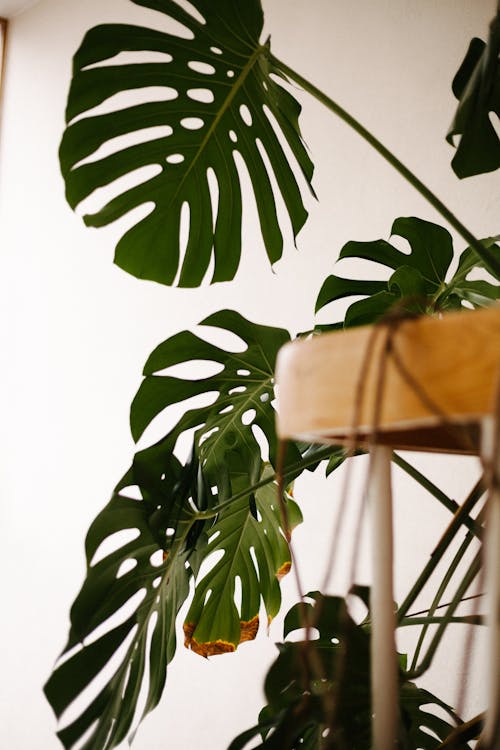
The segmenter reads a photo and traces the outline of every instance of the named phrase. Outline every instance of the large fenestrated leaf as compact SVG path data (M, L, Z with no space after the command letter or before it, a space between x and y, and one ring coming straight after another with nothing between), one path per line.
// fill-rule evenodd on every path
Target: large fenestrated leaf
M176 649L175 619L188 594L190 573L187 559L194 553L187 541L191 530L190 511L186 504L190 493L192 466L183 467L171 456L168 489L152 503L145 500L135 500L122 493L115 494L90 527L86 540L87 576L71 610L71 631L59 664L45 686L45 693L57 716L61 717L69 706L97 676L100 681L96 695L71 723L57 732L65 748L71 748L90 730L82 747L86 750L107 750L119 744L131 730L141 689L149 661L149 677L143 716L159 703L165 682L167 665L173 657ZM114 535L131 529L137 532L135 539L124 537L121 546L93 561L102 544L107 544ZM170 517L173 534L168 536L164 527L154 521L154 514L161 515L161 510ZM98 676L119 649L123 649L113 672Z
M466 55L453 81L452 90L459 102L455 116L446 138L453 146L456 135L460 138L452 164L455 173L461 178L492 171L500 167L500 140L489 116L500 117L500 9L490 25L489 39L487 45L479 38L472 39Z
M369 631L361 625L356 625L349 615L344 600L337 597L321 596L317 592L307 595L315 604L306 603L304 609L297 604L285 618L285 636L304 627L304 617L318 629L319 637L311 643L316 652L316 665L321 664L321 675L313 673L311 683L304 668L304 642L286 642L278 645L279 655L269 671L265 683L265 692L268 704L261 712L258 725L240 735L231 744L229 750L242 750L260 734L263 741L257 747L269 750L317 750L323 747L354 750L369 750L371 746L370 643ZM453 720L454 713L443 701L412 683L403 680L399 691L400 713L399 733L400 747L410 750L435 750L457 725L436 715L428 706L446 711ZM335 725L329 726L325 705L331 705L332 696L335 700ZM456 746L457 750L470 750L469 744L460 739ZM342 669L339 673L339 659L343 660ZM316 613L317 606L321 607L319 617Z
M350 305L345 315L344 326L371 324L380 319L393 308L400 314L422 314L461 308L465 302L477 307L488 306L499 298L499 286L482 279L468 279L471 272L478 268L484 268L484 264L473 248L467 248L460 257L457 269L450 280L445 281L453 259L452 239L448 231L436 224L413 217L395 219L390 236L398 236L407 240L410 246L410 254L404 253L383 239L366 242L349 241L342 249L338 259L357 258L371 261L386 267L392 271L387 281L348 279L333 275L326 279L319 293L316 304L316 312L331 302L348 297L362 297ZM491 237L481 241L484 246L498 254L497 237Z
M210 530L210 540L205 552L205 559L218 552L223 552L223 556L207 574L197 583L194 596L184 626L186 646L204 656L235 650L239 643L253 639L258 631L261 598L264 603L269 621L278 613L281 602L279 581L291 568L291 558L288 544L282 532L282 521L275 482L255 491L253 498L246 495L231 504L221 512L215 524ZM286 500L289 531L302 521L301 510L289 495ZM233 482L234 489L244 490L248 485L248 477L243 473L239 479ZM241 583L241 602L238 607L235 601L235 589L237 578ZM268 466L263 473L263 478L274 473ZM258 568L254 564L251 554L253 549Z
M137 454L135 461L136 477L140 484L154 481L162 472L161 457L171 453L179 436L188 429L197 427L196 444L204 475L211 484L217 487L220 502L231 494L231 467L236 460L239 472L244 464L248 475L260 471L261 449L252 427L258 425L268 444L271 463L275 464L277 449L275 426L274 393L274 370L277 351L291 338L285 330L251 323L234 311L224 310L210 316L202 322L202 326L213 326L236 334L247 346L243 352L234 353L212 344L188 331L177 334L160 344L150 356L144 368L145 378L133 402L131 410L131 425L134 438L138 439L152 419L166 407L194 396L210 393L217 394L213 405L195 408L186 412L159 443ZM222 366L221 372L195 381L157 373L169 367L193 360L205 360ZM288 461L300 460L300 452L296 446L290 445L288 451Z
M190 0L193 7L204 20L184 10L174 0L131 0L136 4L155 10L182 24L189 39L146 27L119 24L99 26L89 31L74 58L73 77L66 112L67 128L61 144L60 158L68 202L74 207L98 189L138 169L153 166L156 174L112 197L100 210L84 217L89 226L107 225L140 205L155 204L151 211L121 238L116 248L115 263L134 275L167 284L174 283L180 266L179 286L196 286L201 282L214 255L213 281L232 280L238 267L241 249L241 188L234 155L237 151L245 162L253 186L264 241L271 263L282 255L282 236L276 214L276 198L269 174L273 172L296 236L307 216L297 182L278 138L284 138L309 184L314 169L302 142L298 124L300 105L271 75L284 76L269 57L269 43L260 44L263 16L260 0ZM101 114L90 111L118 93L146 88L141 103ZM98 151L102 146L113 149L113 139L157 126L168 127L168 134L149 140L139 139L103 157ZM114 56L126 51L164 53L164 62L113 63ZM183 203L189 206L189 234L184 257L180 257L179 229ZM218 199L213 216L207 172L211 170L217 183ZM164 101L149 101L147 87L168 87ZM159 14L158 23L166 22Z

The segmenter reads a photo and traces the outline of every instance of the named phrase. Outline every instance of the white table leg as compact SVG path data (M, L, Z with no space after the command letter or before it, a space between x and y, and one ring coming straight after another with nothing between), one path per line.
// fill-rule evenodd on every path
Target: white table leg
M395 747L397 738L398 694L398 671L395 641L395 621L393 587L393 539L391 475L391 448L384 446L374 446L370 453L370 471L368 497L371 510L371 529L373 578L371 594L372 626L371 664L372 706L373 719L372 732L372 745L375 750L389 750Z

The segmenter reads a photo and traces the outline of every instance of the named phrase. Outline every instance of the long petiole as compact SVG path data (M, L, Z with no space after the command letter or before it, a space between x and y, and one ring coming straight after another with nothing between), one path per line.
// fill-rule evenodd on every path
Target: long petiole
M407 618L412 618L421 616L428 615L430 610L427 608L407 615ZM484 592L480 592L480 593L468 596L462 599L462 603L467 601L471 601L482 597L486 594ZM450 606L450 602L446 602L441 604L436 607L436 611Z
M439 586L431 604L429 612L430 617L432 618L457 568L461 562L473 539L471 532L468 532L447 569L445 574ZM425 623L421 631L416 645L410 669L413 670L416 668L423 644L428 631L429 623Z
M450 498L424 475L418 470L410 464L397 453L393 453L392 461L416 481L434 497L445 507L454 514L459 510L460 506L456 501ZM481 527L474 519L467 515L461 521L468 529L474 532L476 536L480 537L482 532Z
M389 163L423 196L476 252L487 268L496 278L500 277L500 262L491 251L480 242L459 220L435 194L407 167L369 131L343 108L310 82L269 52L269 58L273 64L347 124L366 141Z
M429 646L426 653L419 666L415 669L411 670L405 674L405 679L415 679L425 673L431 664L442 637L457 608L461 602L465 593L472 583L481 567L481 550L475 556L466 574L460 584L451 602L447 612L443 617Z
M448 618L445 616L407 617L399 624L399 627L423 625L426 626L434 624L439 624L445 621L448 623L452 623L474 625L484 625L485 623L484 618L480 615L466 615L464 616L459 616Z
M464 516L469 513L484 493L483 482L481 478L476 484L463 504L455 515L424 568L418 577L409 593L399 609L397 615L399 623L405 617L408 611L428 581L430 577L440 562L449 546L462 525Z

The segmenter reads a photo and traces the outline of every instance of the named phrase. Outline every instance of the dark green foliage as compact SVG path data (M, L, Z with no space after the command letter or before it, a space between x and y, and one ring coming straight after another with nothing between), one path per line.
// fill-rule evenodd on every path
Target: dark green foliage
M100 672L121 647L126 645L115 672L100 682L97 695L72 723L57 733L66 748L72 748L92 725L97 722L83 746L86 750L103 750L113 748L124 739L131 729L146 668L149 660L149 683L143 716L159 703L165 682L167 665L173 658L176 647L175 622L180 608L188 595L190 572L188 560L193 551L188 542L191 512L187 504L191 491L193 466L182 467L172 456L165 470L168 476L162 497L135 500L122 493L115 494L90 527L86 540L87 576L71 610L71 630L61 660L45 687L45 693L58 718ZM100 546L116 534L131 529L139 531L137 536L94 563L93 559ZM170 519L171 537L153 519L161 513ZM121 566L132 563L136 565L125 573ZM143 598L138 602L137 592L143 592ZM121 609L125 605L125 616Z
M201 325L218 327L237 335L247 347L242 352L234 353L209 343L188 331L181 332L160 344L150 356L144 368L145 378L133 402L131 410L131 425L134 438L138 439L151 420L165 408L193 396L212 393L217 395L214 404L188 410L159 443L137 454L134 464L136 470L135 479L140 485L157 482L162 473L161 455L168 456L173 450L179 436L188 429L196 428L196 448L206 481L217 488L219 502L232 495L231 474L234 466L237 473L246 472L250 484L259 477L261 468L261 449L252 429L253 424L260 428L268 444L271 463L275 466L277 450L274 405L274 369L277 352L290 338L288 332L282 329L257 325L246 320L238 313L226 310L216 313L203 321ZM205 378L191 380L155 374L169 367L189 360L203 360L221 365L220 372ZM300 450L291 444L288 451L288 462L300 460Z
M198 583L189 615L190 637L199 643L222 641L236 647L241 637L250 638L243 630L246 621L257 620L261 596L270 618L276 615L281 601L279 578L290 568L289 548L280 530L281 521L275 483L253 493L244 491L262 478L261 450L251 428L257 423L268 442L270 454L275 458L277 447L274 419L274 364L278 349L290 338L285 330L252 324L233 311L222 311L207 318L202 324L222 328L239 336L246 345L244 352L230 353L186 331L166 340L150 356L144 370L146 377L132 405L131 419L133 434L137 439L153 417L167 406L195 395L217 392L215 404L188 410L159 443L138 453L131 468L116 488L116 494L90 528L87 539L87 577L71 611L71 634L63 656L81 643L85 644L58 667L46 685L46 693L58 717L110 660L127 637L131 638L117 672L75 722L58 733L66 747L72 747L98 717L98 722L86 746L95 750L112 748L130 732L150 648L150 683L145 714L157 704L164 686L167 664L175 653L175 618L188 593L191 574L197 575L201 562L218 549L224 549L225 557ZM194 359L218 363L222 369L217 374L200 380L188 380L154 373ZM138 529L141 535L95 563L91 561L102 542L116 533L128 529ZM97 627L113 616L140 590L146 595L122 623L90 643ZM173 454L178 437L191 428L197 428L193 457L183 467ZM237 493L241 495L211 521L195 520L190 501L202 512ZM233 596L236 576L244 583L241 612L237 611ZM301 521L300 510L290 497L288 505L292 527ZM135 501L124 494L127 486L139 486L143 499ZM291 446L288 453L289 461L300 461L301 453L297 446ZM165 552L167 558L156 568L150 561L153 554ZM135 567L117 578L121 564L135 559ZM255 417L245 425L241 418L254 407ZM253 566L249 548L255 549L258 571ZM153 617L157 617L152 634L147 632ZM303 445L303 453L315 454L311 447Z
M269 45L259 43L264 18L259 0L231 1L192 0L192 4L205 21L199 20L171 0L131 0L136 4L151 8L182 24L190 39L148 28L126 25L101 25L89 31L74 58L73 77L66 112L68 126L61 143L60 158L68 202L74 207L98 189L143 167L155 167L153 175L119 193L98 211L84 217L90 226L105 226L138 207L150 204L150 212L123 235L116 248L115 262L133 275L171 285L176 281L181 286L196 287L203 279L214 256L213 282L233 279L240 261L242 200L234 152L238 152L245 162L254 190L264 242L271 263L281 258L283 241L276 213L275 196L268 174L273 171L296 236L307 216L294 175L273 127L279 128L309 185L314 169L303 145L298 124L300 105L270 74L282 75L269 58ZM94 108L119 93L144 88L143 103L100 114L91 113ZM101 156L97 151L119 137L137 133L142 138L141 129L166 126L168 134L138 143L136 138L109 155ZM164 53L165 62L113 63L113 58L121 52ZM179 238L182 206L189 205L189 234L183 258ZM218 202L213 215L207 172L212 171L217 184ZM163 101L148 101L148 87L168 87Z
M371 324L393 311L397 315L409 315L430 314L440 311L460 309L465 302L475 307L488 306L499 298L499 286L483 280L469 280L468 276L474 269L484 268L484 264L473 249L467 248L460 257L457 268L451 279L446 280L453 258L453 249L451 236L447 230L435 224L413 217L396 219L391 230L391 235L406 239L410 246L410 254L402 252L385 240L377 240L369 242L348 242L342 249L338 259L357 258L371 261L391 269L392 273L387 282L347 279L332 275L326 279L319 293L316 304L316 312L332 301L348 297L362 297L363 299L353 302L346 312L344 326ZM498 253L500 248L495 244L497 236L482 241L483 245Z
M259 623L259 611L262 598L269 622L277 615L281 604L280 578L288 572L291 565L290 551L282 531L282 521L276 486L274 482L257 490L253 498L254 508L249 502L248 494L233 502L221 512L210 530L210 538L204 554L205 559L219 551L224 551L223 556L207 574L197 583L194 597L187 615L185 629L191 648L204 655L236 649L241 640L250 640L255 636ZM287 497L288 522L291 530L302 521L300 509L292 498ZM236 578L241 580L241 603L239 609L234 601ZM248 478L244 475L238 480L233 478L234 489L245 489L248 485ZM263 471L263 479L273 473L269 466ZM252 560L251 549L254 553L257 567Z
M131 469L120 483L116 493L91 526L86 539L87 577L71 611L71 632L59 664L45 686L45 692L58 718L95 678L98 691L73 722L59 731L58 735L66 748L71 748L91 729L83 747L87 750L111 750L129 734L134 725L158 704L165 684L167 666L176 651L175 623L180 608L188 596L190 577L198 575L201 563L217 550L224 549L224 558L197 584L187 620L190 624L187 644L204 655L221 652L213 645L219 642L236 648L239 642L256 636L261 597L270 619L277 614L281 601L279 580L290 568L290 552L281 530L281 517L274 482L262 487L253 495L244 492L254 479L233 460L227 470L234 491L243 490L242 497L225 507L213 521L196 520L196 509L204 511L215 502L195 456L183 467L173 455L163 455L161 464L162 481L144 487L140 501L127 496L124 491L133 481L135 467ZM137 530L137 536L94 562L95 553L116 534L130 529ZM291 528L301 522L301 512L290 496L287 504ZM138 701L149 661L146 705L138 707ZM242 580L242 603L238 612L234 599L236 577ZM108 663L125 646L116 670L111 677ZM258 569L254 568L250 553L251 548L255 550ZM98 674L108 665L107 675L103 681ZM268 467L262 478L273 475Z
M254 635L261 601L271 619L281 606L279 579L290 568L291 554L284 536L274 481L252 490L252 485L272 478L278 451L274 420L274 369L277 352L291 338L285 330L252 324L236 312L224 310L202 322L240 337L245 349L236 354L184 330L158 346L145 364L144 379L131 407L131 427L135 440L165 408L195 396L215 395L212 405L188 409L156 444L138 452L108 505L93 522L86 540L87 577L71 611L69 641L44 691L59 718L97 677L97 692L71 723L57 733L66 748L72 748L86 733L85 750L111 750L128 735L136 722L157 705L176 646L175 620L204 559L223 550L224 556L197 583L185 626L187 645L205 655L231 649ZM131 0L157 13L159 27L173 20L183 25L186 38L150 28L117 24L100 26L89 31L75 57L60 157L68 201L75 208L101 188L115 190L106 204L83 219L91 226L107 225L137 209L149 209L119 240L114 261L135 276L187 287L198 286L210 271L213 282L233 279L240 263L242 202L237 160L243 159L254 191L264 243L271 264L282 256L283 239L276 213L276 198L285 204L295 238L307 216L296 179L281 144L285 142L310 189L313 168L298 130L299 104L275 79L287 77L270 53L269 42L259 42L264 20L260 0L191 0L194 15L172 0ZM265 682L267 702L256 725L230 744L236 750L261 735L260 747L278 750L327 747L369 750L371 742L370 653L369 620L359 625L350 618L344 600L310 593L303 612L320 634L312 645L320 671L306 675L304 642L284 642ZM391 270L387 281L352 280L330 275L319 293L316 310L339 298L362 297L348 308L345 320L328 328L373 323L389 315L415 315L490 304L498 298L498 285L468 277L483 264L474 250L465 249L450 280L453 251L450 233L435 224L412 217L396 219L391 232L408 241L411 251L405 254L385 240L346 243L339 257L367 259ZM488 115L500 113L499 20L497 15L487 44L474 39L452 87L460 103L447 139L462 136L452 165L460 177L500 167L500 144ZM436 750L454 726L422 706L431 704L455 719L449 706L400 677L400 750ZM217 374L190 381L161 371L194 360L219 365ZM283 465L301 474L301 461L314 461L317 447L291 443ZM193 454L184 467L173 455L179 437L194 430ZM137 537L93 562L103 543L132 528ZM113 96L143 89L142 101L113 110ZM163 53L162 62L123 62L120 53ZM285 637L302 628L301 609L296 605L285 619ZM254 427L259 428L268 446L271 466L264 464ZM327 475L345 460L345 450L332 448ZM298 505L286 498L291 528L302 519ZM164 86L164 99L152 102L147 89ZM114 673L99 674L121 647ZM186 210L187 243L180 242L181 217ZM130 182L142 167L153 171L138 184ZM235 606L235 580L242 583L241 606ZM140 500L126 496L130 485L140 489ZM149 140L143 129L164 127ZM145 688L145 703L138 714L140 689ZM369 606L367 589L354 591ZM496 253L496 237L482 243ZM115 180L130 181L116 193ZM460 740L455 750L469 748Z
M455 173L462 178L496 170L500 165L500 141L490 119L490 113L500 118L500 10L490 25L489 39L487 44L477 38L472 39L466 55L453 81L452 89L459 103L453 122L447 135L447 140L453 145L455 135L461 136L452 164Z
M260 714L258 725L242 734L231 743L229 750L241 750L260 733L263 741L257 747L272 750L283 750L331 748L337 750L371 750L370 641L368 625L357 625L350 617L343 599L321 595L316 591L306 597L314 602L296 606L286 615L284 631L285 636L304 627L304 623L308 621L317 628L318 636L309 647L315 650L316 660L309 660L313 678L308 679L305 664L307 653L305 641L278 643L279 655L269 671L265 683L265 692L268 704ZM411 683L402 680L400 686L399 750L436 750L453 729L455 725L422 707L430 705L454 716L450 708L435 696ZM455 750L469 750L469 745L460 741Z

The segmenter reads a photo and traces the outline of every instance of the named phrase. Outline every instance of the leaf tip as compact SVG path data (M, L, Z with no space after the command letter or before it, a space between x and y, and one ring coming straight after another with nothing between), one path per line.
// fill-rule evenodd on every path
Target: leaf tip
M259 614L247 621L240 621L240 636L238 644L232 643L222 639L218 639L211 641L199 642L192 636L196 628L196 623L185 622L183 627L184 633L184 643L185 647L206 658L226 653L234 652L239 644L250 641L255 639L259 628Z
M240 643L248 641L254 640L257 634L259 627L259 616L257 615L251 619L247 621L241 621L240 624L241 629L240 634Z
M276 577L279 583L290 571L291 569L291 561L286 561L285 563L281 565L276 574Z
M205 658L226 653L234 652L236 648L235 644L219 639L202 643L197 641L193 636L193 634L196 628L196 624L186 622L183 627L185 636L184 643L186 648Z

